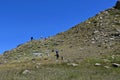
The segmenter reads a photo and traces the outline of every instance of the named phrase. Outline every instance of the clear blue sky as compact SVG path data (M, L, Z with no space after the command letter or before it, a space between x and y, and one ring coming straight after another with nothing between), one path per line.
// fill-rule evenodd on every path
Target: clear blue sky
M9 50L16 47L19 44L24 43L30 40L31 35L32 36L36 39L38 39L42 36L45 37L54 35L57 33L62 32L67 30L73 26L83 21L88 19L88 18L93 16L103 10L110 8L115 4L117 0L0 0L0 53L5 52L3 51Z

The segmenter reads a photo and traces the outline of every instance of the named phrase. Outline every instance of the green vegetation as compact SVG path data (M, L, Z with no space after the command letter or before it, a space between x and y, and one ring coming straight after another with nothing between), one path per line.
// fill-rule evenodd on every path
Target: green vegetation
M67 31L60 33L59 32L56 36L50 37L46 39L34 40L27 42L28 43L18 45L17 48L13 49L9 51L5 51L3 55L0 56L0 63L1 61L0 68L0 80L120 80L120 25L120 10L114 9L116 8L112 8L101 12L94 17L90 18L86 21L79 24ZM60 58L57 62L55 56L55 50L58 49L59 51L60 57L61 57L63 57L63 60ZM46 54L49 53L49 56Z
M97 67L92 64L99 61L97 60L98 61L91 60L90 59L88 63L87 60L88 62L88 59L82 62L77 66L76 67L68 65L66 64L68 63L64 63L58 64L59 63L53 64L48 64L38 65L40 66L36 68L34 63L29 62L31 61L24 63L18 64L18 63L2 65L4 67L0 67L0 79L3 80L119 80L120 78L119 73L120 75L120 68L115 68L111 66L109 67L111 68L107 69L102 66L97 66ZM22 73L26 70L29 70L29 72L25 74ZM99 62L101 62L100 60ZM8 68L5 68L6 67Z

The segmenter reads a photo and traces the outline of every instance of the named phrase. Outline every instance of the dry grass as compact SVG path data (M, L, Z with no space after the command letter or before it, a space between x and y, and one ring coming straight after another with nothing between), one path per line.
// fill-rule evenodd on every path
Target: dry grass
M37 62L38 62L40 61L36 61L36 63L32 63L31 61L20 63L4 64L0 66L0 80L119 80L120 78L119 73L120 75L120 68L116 68L112 67L109 69L107 69L101 66L96 67L95 65L94 67L94 63L98 61L90 60L90 62L87 62L87 58L86 60L80 63L77 67L74 67L72 66L66 64L68 63L64 63L58 64L59 63L44 64L39 65L37 68L35 67ZM24 70L29 70L30 72L31 73L23 74L23 72Z

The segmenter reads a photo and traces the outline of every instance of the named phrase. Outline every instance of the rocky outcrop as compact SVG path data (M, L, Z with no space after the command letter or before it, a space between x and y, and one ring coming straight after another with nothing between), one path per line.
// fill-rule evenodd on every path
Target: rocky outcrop
M120 9L120 0L118 0L115 6L116 9Z

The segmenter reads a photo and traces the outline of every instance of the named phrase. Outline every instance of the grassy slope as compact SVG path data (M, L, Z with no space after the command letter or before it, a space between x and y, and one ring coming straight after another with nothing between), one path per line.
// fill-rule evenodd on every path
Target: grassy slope
M110 69L107 69L101 66L97 67L93 66L95 65L90 65L94 63L94 62L89 63L85 61L84 62L79 64L79 66L75 67L66 65L65 63L59 64L48 64L40 65L38 66L40 67L36 68L34 63L31 63L29 64L29 62L20 64L11 64L7 65L8 68L4 70L1 70L0 68L0 77L1 75L0 79L3 80L119 80L120 78L119 73L120 75L120 68L115 68L111 67ZM30 72L31 73L23 74L21 73L25 70L29 70ZM9 66L14 66L14 68L10 68L11 67ZM32 64L34 65L29 65Z
M28 42L25 44L20 45L15 49L8 51L4 53L4 57L1 57L2 61L1 62L6 60L8 62L0 65L0 80L119 80L120 68L116 68L112 67L112 63L117 62L115 63L120 63L120 37L118 36L111 36L114 34L119 33L120 27L120 22L119 24L120 16L120 11L112 8L102 12L82 23L77 25L69 30L65 32L57 34L56 36L49 38L46 40L36 40ZM56 53L51 51L57 48L60 52L60 56L64 56L64 61L59 60L59 62L55 62L55 57L54 54ZM45 50L50 50L50 55L48 58L45 54L42 58L39 57L35 57L31 54L34 52L39 52L44 53L47 51ZM72 67L74 66L66 65L69 63L75 63L80 64L76 67ZM25 70L29 70L31 72L25 75L21 73ZM98 67L97 67L93 65L96 63L100 63L103 65ZM107 69L103 66L107 66L111 68ZM106 63L104 60L105 58L107 61ZM114 55L114 58L110 57ZM114 37L116 38L112 39L110 39ZM94 40L92 39L97 38ZM36 60L31 60L34 59Z

